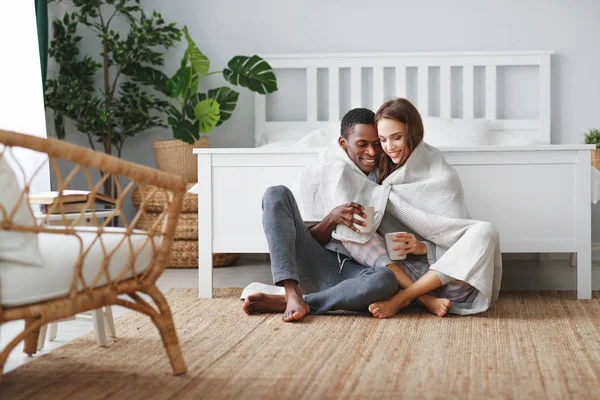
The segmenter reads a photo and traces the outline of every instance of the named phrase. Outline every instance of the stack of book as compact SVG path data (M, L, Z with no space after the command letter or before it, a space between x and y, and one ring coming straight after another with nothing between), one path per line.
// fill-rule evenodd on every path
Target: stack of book
M92 201L90 191L78 190L65 190L61 192L51 191L28 196L30 204L38 204L42 213L54 214L71 213L78 213L96 211L109 211L114 209L116 205L116 200L110 197L100 193L95 193Z

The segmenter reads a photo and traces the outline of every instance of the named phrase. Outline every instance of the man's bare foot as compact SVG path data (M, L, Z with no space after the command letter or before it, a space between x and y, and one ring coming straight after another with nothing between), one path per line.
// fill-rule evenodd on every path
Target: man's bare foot
M299 320L309 313L310 307L304 301L300 290L298 286L295 282L286 281L284 282L285 292L285 297L287 304L282 318L284 322L289 322Z
M373 303L369 306L369 310L373 315L374 317L382 319L391 317L398 313L401 309L407 306L411 303L412 299L408 298L403 295L403 291L399 291L392 299L386 301Z
M420 302L432 313L439 316L439 317L443 317L447 314L451 304L451 302L449 299L441 298L437 298L433 296L429 295L424 295L419 298Z
M286 301L284 295L277 295L261 293L257 293L248 296L244 302L243 309L246 314L267 313L284 312L286 309Z

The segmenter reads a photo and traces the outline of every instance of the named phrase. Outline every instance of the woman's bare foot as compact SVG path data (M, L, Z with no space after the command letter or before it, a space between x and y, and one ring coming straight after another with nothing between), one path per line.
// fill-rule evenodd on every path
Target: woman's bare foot
M267 313L284 312L286 309L286 301L284 295L277 295L261 293L257 293L248 296L244 302L243 309L246 314Z
M447 314L451 304L451 302L449 299L441 298L437 298L433 296L429 295L424 295L419 298L420 302L432 313L439 316L439 317L443 317Z
M300 320L302 318L310 312L310 307L302 299L301 303L292 302L288 301L287 307L282 317L284 322L291 322L296 320Z
M293 283L289 284L286 282L284 285L286 290L285 297L287 304L282 318L284 322L291 322L302 318L310 312L310 307L304 301L300 290L297 284Z
M411 303L412 299L406 297L403 293L403 290L394 295L391 299L386 301L373 303L369 306L369 310L373 315L374 317L382 319L391 317L398 313L401 309L407 306Z

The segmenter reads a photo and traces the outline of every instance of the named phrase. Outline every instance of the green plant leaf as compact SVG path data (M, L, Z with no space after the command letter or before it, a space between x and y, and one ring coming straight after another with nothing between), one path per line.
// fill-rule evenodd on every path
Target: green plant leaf
M157 90L163 93L167 93L167 85L168 77L162 72L150 67L145 67L137 63L133 63L128 65L122 70L123 74L130 77L133 81L154 87Z
M173 127L174 137L185 142L192 144L199 138L199 133L197 128L195 128L193 123L188 120L183 120L175 127Z
M262 94L272 93L277 90L277 85L276 78L269 64L259 56L255 55L251 57L243 56L237 56L231 59L228 64L229 69L223 69L223 75L226 80L233 84L248 88L252 91Z
M198 93L193 96L191 96L190 100L187 105L186 114L192 116L190 115L194 115L194 110L197 104L207 98L207 95L204 93Z
M207 74L210 67L210 62L208 58L200 51L191 37L188 31L186 26L182 30L188 43L188 47L186 51L187 57L190 61L192 67L194 71L202 77Z
M236 106L239 97L239 93L235 91L228 87L224 86L216 89L209 90L207 94L208 98L213 98L219 103L220 107L220 118L217 124L218 127L224 122L230 118Z
M189 90L190 96L195 94L197 92L199 80L198 75L194 73L190 67L185 67L179 69L174 76L169 79L166 83L166 94L170 97L175 99L181 96L183 97Z
M600 130L599 130L595 128L590 128L588 133L584 134L585 140L585 144L595 144L597 149L600 149Z
M206 93L198 93L190 98L186 112L189 115L193 115L195 106L200 102L208 98L214 99L219 103L220 109L220 119L216 126L220 126L224 122L230 118L236 106L240 94L228 87L223 86L219 88L210 90Z
M220 106L218 102L212 98L208 98L199 102L194 109L194 114L199 122L199 128L200 132L206 133L210 133L214 129L218 122L220 117Z

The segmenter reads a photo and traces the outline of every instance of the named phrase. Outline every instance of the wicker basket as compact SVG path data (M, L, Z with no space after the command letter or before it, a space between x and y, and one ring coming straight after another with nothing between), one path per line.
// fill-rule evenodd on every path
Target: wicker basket
M157 166L159 170L182 176L189 182L197 182L197 159L193 152L193 148L208 148L209 140L208 136L203 136L192 145L177 139L154 141L153 144Z
M198 268L198 240L176 240L172 242L171 253L167 265L168 268ZM241 254L221 253L213 253L213 267L219 267L230 266L239 260Z
M198 240L198 213L180 213L174 237L176 239ZM146 230L150 230L161 214L157 213L146 213L140 217L135 227L137 229Z
M132 203L138 210L143 196L146 200L144 210L151 212L160 213L164 210L167 203L167 193L161 190L155 190L151 198L147 198L155 188L150 186L137 186L132 193ZM183 200L182 213L198 213L198 198L197 194L186 193ZM188 183L187 190L189 190L195 183Z
M592 163L593 167L599 170L600 170L600 149L596 149L591 152L592 154Z

